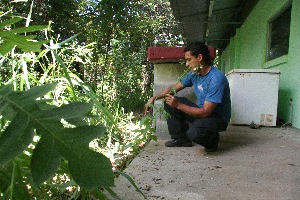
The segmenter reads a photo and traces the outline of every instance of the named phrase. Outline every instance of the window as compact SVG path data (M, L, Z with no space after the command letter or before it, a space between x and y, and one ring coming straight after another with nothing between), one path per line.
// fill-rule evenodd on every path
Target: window
M269 37L268 46L268 50L267 61L277 58L284 55L288 54L289 44L290 27L291 17L291 7L292 9L291 3L289 6L285 7L281 13L274 18L269 22L269 34L268 39Z

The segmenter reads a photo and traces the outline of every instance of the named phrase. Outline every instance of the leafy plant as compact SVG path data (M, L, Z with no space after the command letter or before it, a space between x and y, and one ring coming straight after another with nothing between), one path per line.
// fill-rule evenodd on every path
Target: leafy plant
M86 199L90 198L105 199L105 195L98 188L80 187L76 184L80 180L69 175L79 175L70 169L70 165L75 165L71 155L80 156L75 154L83 148L85 152L95 155L105 155L110 160L112 169L123 169L149 140L156 139L151 116L141 118L135 116L132 111L136 112L138 107L143 107L144 103L152 93L151 86L153 66L146 62L146 53L147 47L152 45L153 40L165 40L174 37L174 32L169 32L166 27L171 19L170 14L165 17L159 17L169 11L168 1L164 0L138 1L82 1L78 2L70 1L53 2L43 1L27 1L4 1L1 9L6 10L11 9L11 14L24 16L30 6L30 13L26 18L26 27L18 28L25 25L19 18L2 22L0 30L0 51L2 55L0 60L1 74L0 85L7 85L1 87L1 95L6 99L8 94L2 93L9 89L10 93L9 99L26 94L25 90L30 91L38 85L45 85L44 92L39 98L28 101L19 101L32 112L25 109L22 115L17 112L23 109L13 106L1 107L0 116L1 140L4 133L22 127L31 127L30 136L22 135L19 130L19 138L24 138L23 148L13 147L19 151L0 165L1 176L4 182L0 186L0 194L3 199L14 199L20 197L53 198ZM37 161L48 162L40 157L46 153L45 146L51 148L48 142L58 147L51 149L50 157L54 160L49 165L43 164L45 171L40 171L42 167L35 165ZM87 112L75 118L64 117L71 107L76 105ZM64 118L60 120L56 119L51 120L45 119L39 121L45 114L60 111ZM40 32L47 26L29 26L29 24L46 24L49 20L53 21L51 30ZM48 83L57 82L54 90L50 89ZM84 134L91 129L91 134L86 135L83 141L80 133ZM1 14L1 20L7 19L11 16ZM24 120L28 123L22 126L17 123ZM69 147L74 145L75 153L65 146ZM103 186L108 191L113 194L109 187ZM178 44L169 40L168 44ZM48 43L41 48L43 41ZM72 135L74 139L68 138L68 134ZM70 142L62 143L65 139ZM82 32L78 36L75 32ZM85 184L83 179L80 185ZM47 95L43 97L46 91Z
M108 158L101 154L93 151L89 147L89 142L95 138L100 136L105 132L105 128L98 126L78 125L74 123L75 128L65 128L61 122L62 119L69 121L83 119L92 108L93 104L76 102L65 105L60 107L52 106L46 103L48 99L35 100L55 89L56 83L38 86L24 92L13 91L11 85L0 86L0 110L2 115L10 121L2 133L0 139L0 150L1 182L1 191L9 192L11 197L18 195L13 188L23 183L22 178L21 167L17 159L32 141L35 132L40 138L33 151L30 166L33 181L37 186L53 176L60 164L62 159L68 160L68 168L73 178L80 186L88 189L92 189L96 187L110 187L114 185L114 178L111 164ZM14 170L9 173L12 165ZM24 195L29 195L24 191Z
M31 196L47 198L53 196L69 196L73 198L96 197L105 200L105 195L97 188L104 188L112 194L115 194L110 188L113 184L113 173L112 168L118 169L139 152L141 145L154 138L153 129L147 120L142 120L140 128L135 129L133 137L129 130L123 130L123 113L118 114L117 108L114 115L102 104L94 91L77 76L71 72L69 62L63 61L66 44L70 43L77 35L56 44L51 40L49 45L44 45L45 49L36 56L30 52L24 53L16 53L15 49L11 48L11 56L6 55L4 64L8 64L7 69L11 66L11 71L7 70L5 82L14 84L8 84L0 86L0 114L1 122L0 147L0 183L0 194L5 199L27 199ZM97 152L91 150L90 143L93 139L101 140L108 137L107 147L98 146ZM41 77L34 70L38 63L44 71ZM37 59L45 59L52 64L48 67ZM65 100L59 103L56 98L50 99L58 96ZM60 82L37 86L55 80ZM91 111L96 108L95 116L91 116ZM23 83L27 84L25 92L16 90L24 90ZM90 101L90 103L79 103L79 99L83 101ZM104 155L107 148L111 156ZM49 52L52 57L52 62L48 59ZM118 160L113 167L111 161ZM65 189L71 187L68 193ZM126 176L130 182L134 181ZM103 125L108 126L106 130ZM68 95L65 90L69 91Z
M36 35L19 35L22 33L29 33L34 32L45 29L48 27L46 26L34 26L18 28L14 29L8 28L5 27L10 27L11 25L16 23L22 21L23 19L19 17L15 17L11 19L0 23L0 35L1 41L0 56L4 56L12 49L16 46L25 52L29 52L31 51L35 52L39 52L43 43L46 43L46 41L38 41L34 40L36 37Z

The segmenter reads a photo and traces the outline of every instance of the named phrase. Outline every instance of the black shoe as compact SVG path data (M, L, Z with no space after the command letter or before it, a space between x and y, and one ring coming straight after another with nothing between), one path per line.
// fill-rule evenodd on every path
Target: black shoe
M205 152L213 152L217 151L218 147L218 145L211 147L206 147L204 148Z
M170 141L167 141L165 144L166 147L192 147L193 145L193 143L188 139L184 138L180 138L178 139L174 139Z
M204 150L207 152L214 152L218 149L218 145L220 138L219 133L217 133L215 141L215 144L210 146L205 147Z

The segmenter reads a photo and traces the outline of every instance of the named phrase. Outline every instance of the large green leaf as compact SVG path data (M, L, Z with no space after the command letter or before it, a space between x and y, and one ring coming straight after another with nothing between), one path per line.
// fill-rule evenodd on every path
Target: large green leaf
M49 151L52 147L60 153L56 156L61 156L68 160L70 172L72 176L77 183L83 187L90 189L94 187L103 187L105 186L110 187L114 185L114 179L113 175L112 166L109 159L103 155L99 153L93 151L89 149L89 142L93 139L101 136L106 129L102 127L96 126L80 126L82 127L64 129L61 131L53 131L53 129L49 127L45 127L44 131L42 134L42 141L46 141L43 146L43 147ZM37 184L42 182L46 180L45 178L50 176L47 171L42 171L41 167L39 171L32 171L33 176L34 180ZM32 164L38 165L40 162L51 162L50 158L46 157L47 158L39 158L39 160ZM44 137L53 139L43 140ZM50 161L46 161L43 159L50 159ZM36 169L39 167L32 167L32 169ZM48 141L51 140L51 145ZM39 156L34 156L35 157L41 157Z
M50 178L57 170L59 166L61 161L61 157L55 145L55 139L52 137L47 137L47 135L44 135L36 146L33 152L33 153L30 166L32 175L34 181L37 185L41 184L46 180Z
M21 111L27 113L25 114L32 117L32 111L36 109L37 105L35 100L39 97L44 95L48 92L52 90L56 87L57 83L50 83L52 84L47 84L42 86L36 87L24 92L17 91L13 91L11 85L5 85L0 87L0 114L4 116L7 120L12 120L15 112L17 112Z
M11 121L14 117L16 113L9 101L2 97L9 95L12 91L10 87L12 86L10 85L5 85L0 87L0 112L2 116L6 119Z
M17 35L13 33L7 33L6 35L2 34L1 38L3 38L3 43L0 47L0 52L2 56L4 56L6 52L7 53L14 47L16 46L21 49L25 52L39 52L41 49L42 44L46 43L48 41L32 41L31 39L27 39L26 36L18 35ZM13 47L11 48L8 47Z
M54 83L52 83L36 87L34 87L29 90L23 92L17 91L12 94L12 90L11 92L6 92L6 95L2 95L7 97L14 101L22 102L27 101L33 101L42 96L46 94L50 91L54 90L56 88L57 84L55 81ZM34 103L36 102L32 102L30 103ZM19 106L22 107L22 105ZM10 95L11 94L13 95Z
M41 49L41 45L48 42L49 41L32 41L35 37L31 35L30 36L20 35L20 33L29 33L43 30L47 28L47 26L33 26L18 28L17 29L3 30L2 29L6 26L12 25L22 20L18 17L5 21L1 23L0 24L0 36L2 40L2 43L0 47L0 54L1 56L5 56L10 50L16 46L26 52L39 52Z
M9 108L14 110L17 114L13 117L11 122L6 128L0 138L0 166L6 163L22 153L32 141L33 135L33 130L36 129L37 134L41 136L33 152L30 166L33 179L36 184L40 184L47 180L55 173L59 166L62 158L68 160L69 169L72 176L77 183L83 187L90 189L98 187L109 187L114 185L114 178L111 164L109 159L102 154L92 151L89 147L89 142L100 136L107 130L103 127L99 126L78 126L74 128L65 128L61 122L61 119L73 120L83 119L92 108L94 104L90 103L74 102L60 107L46 106L37 106L44 101L36 101L38 97L42 96L55 88L56 84L54 83L35 87L25 92L18 92L12 91L12 86L4 86L0 87L0 115Z
M81 155L78 160L78 157L74 157L69 160L69 169L71 174L74 179L79 185L88 189L96 188L96 186L103 187L105 186L110 187L114 187L114 178L112 175L113 173L111 164L108 158L101 154L87 149L81 150Z
M16 45L12 42L5 40L5 43L2 43L0 47L0 57L1 55L3 56L10 52L10 50L14 48Z
M33 113L34 116L39 120L61 120L62 118L65 119L71 119L81 117L83 116L92 108L93 104L89 103L78 102L74 102L74 103L69 104L61 106L61 107L54 108L50 110L39 110Z
M79 150L83 147L81 146L88 147L90 141L97 137L101 137L102 135L106 130L106 128L99 126L80 126L80 127L65 129L64 129L60 132L56 133L52 133L50 134L55 134L58 140L63 141L64 141L69 144L76 150L78 149Z
M13 29L10 31L13 33L26 33L39 31L45 29L49 27L47 26L40 25L37 25L33 26L25 27Z
M23 18L19 17L15 17L9 20L7 20L5 21L0 23L0 29L1 29L5 27L16 23L23 20Z
M1 134L0 141L0 165L5 163L11 160L15 157L21 154L27 147L31 142L33 138L33 128L31 125L29 117L23 113L19 112L16 116L6 129L5 129L3 134Z

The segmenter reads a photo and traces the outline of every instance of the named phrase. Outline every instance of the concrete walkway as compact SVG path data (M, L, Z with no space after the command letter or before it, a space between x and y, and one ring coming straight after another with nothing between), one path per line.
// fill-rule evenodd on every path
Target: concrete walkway
M230 125L226 131L220 134L221 137L219 151L212 153L206 153L201 146L197 145L192 147L168 148L164 146L164 140L150 142L132 162L124 172L133 178L136 184L143 192L148 199L177 200L252 200L300 200L300 130L290 127L283 128L267 127L262 127L259 129L252 129L247 126L234 126ZM116 181L116 187L112 188L122 200L135 200L144 199L124 177L120 176Z

